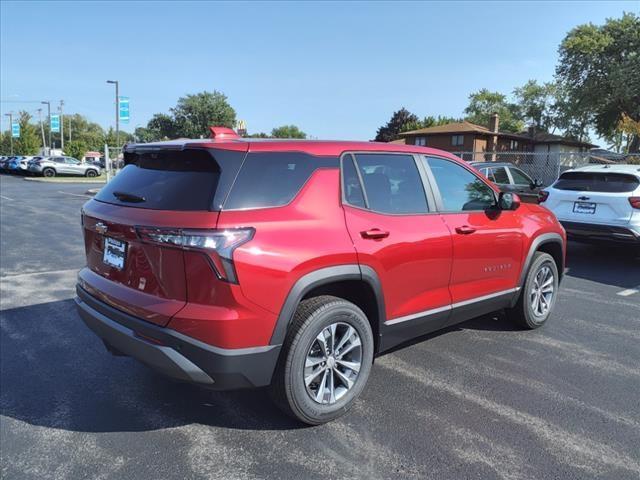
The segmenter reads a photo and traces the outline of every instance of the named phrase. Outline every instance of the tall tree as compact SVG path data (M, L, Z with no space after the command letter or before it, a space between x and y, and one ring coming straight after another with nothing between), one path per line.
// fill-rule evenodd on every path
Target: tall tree
M294 125L285 125L272 129L271 136L274 138L282 138L301 139L305 139L307 136L307 134Z
M382 142L390 142L399 138L399 133L409 130L419 122L419 118L414 114L410 112L403 107L399 111L394 112L390 120L383 126L378 129L376 134L375 141Z
M493 113L498 113L500 121L500 130L511 132L520 132L524 127L524 123L519 113L516 105L508 101L506 95L496 92L492 92L485 88L469 95L469 104L465 110L467 115L466 120L473 123L484 126L488 126L490 118Z
M559 46L559 61L556 71L556 76L565 95L563 110L566 116L577 120L577 122L591 126L603 137L610 139L614 138L624 115L635 121L640 121L640 17L632 13L625 13L620 19L607 19L604 25L583 24L570 31ZM640 138L633 134L628 151L637 153L640 149Z
M547 82L540 84L535 80L530 80L522 86L514 89L514 95L519 114L524 120L533 124L537 129L552 133L555 129L557 125L556 120L556 99L557 87L555 83L551 82Z
M17 155L36 155L42 145L41 138L38 133L38 129L34 125L30 123L31 115L25 111L21 111L18 116L18 121L20 125L20 137L14 140L14 153Z
M83 140L71 140L65 144L65 154L74 158L81 160L89 149L86 144Z
M176 132L179 137L196 138L203 136L209 136L209 127L213 125L222 126L233 128L236 123L236 113L229 103L226 96L222 93L214 90L212 93L206 91L192 95L187 95L179 99L176 106L171 111L176 128Z

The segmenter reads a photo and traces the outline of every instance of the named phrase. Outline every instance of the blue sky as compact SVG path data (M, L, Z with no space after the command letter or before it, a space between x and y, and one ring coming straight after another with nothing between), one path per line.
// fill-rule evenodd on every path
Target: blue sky
M376 129L388 120L392 112L403 106L419 115L461 115L470 93L484 87L508 93L531 78L546 81L553 77L558 45L568 30L583 22L603 23L607 17L619 17L623 11L639 11L638 2L367 2L349 3L273 2L221 3L191 2L2 2L0 9L0 95L2 113L24 109L35 113L38 100L65 101L65 112L78 112L107 127L114 124L113 86L105 84L106 79L120 80L121 94L131 98L131 123L123 128L128 131L145 124L155 112L166 112L181 95L215 89L225 93L250 132L269 131L276 126L292 123L317 138L369 140L375 136ZM2 115L2 129L8 128L7 118Z

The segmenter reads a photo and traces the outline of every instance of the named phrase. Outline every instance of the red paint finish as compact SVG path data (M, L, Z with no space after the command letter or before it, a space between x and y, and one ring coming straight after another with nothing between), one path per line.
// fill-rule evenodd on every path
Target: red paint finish
M165 326L211 345L227 348L241 348L268 345L284 302L296 281L306 274L325 267L359 263L375 270L382 286L387 319L399 318L516 287L522 270L524 259L534 238L545 232L564 233L552 213L537 205L522 205L517 211L445 213L432 213L421 215L386 215L342 204L339 168L317 169L289 204L281 207L234 211L208 212L159 211L113 205L91 200L83 208L83 221L87 266L79 275L79 284L91 294L116 308L158 325ZM237 284L218 278L206 253L168 245L149 244L138 239L135 226L193 229L222 229L248 227L255 229L254 238L234 250L232 261L237 277ZM245 142L218 131L215 139L150 145L146 148L181 148L185 146L257 152L299 151L315 155L340 156L344 151L403 152L437 155L459 161L451 154L424 147L366 142L325 142L313 141ZM108 226L106 235L127 242L127 262L120 271L103 263L104 236L95 229L98 221Z
M449 289L449 279L452 263L452 239L449 231L439 214L411 215L386 215L345 205L344 208L347 227L355 245L360 263L371 267L377 272L381 282L385 300L386 318L391 319L451 304ZM388 236L381 238L371 238L361 234L375 229L388 232Z

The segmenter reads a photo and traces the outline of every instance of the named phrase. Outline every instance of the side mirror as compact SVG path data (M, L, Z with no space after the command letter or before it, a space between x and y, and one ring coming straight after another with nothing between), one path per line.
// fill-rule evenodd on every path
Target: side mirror
M500 192L498 199L498 207L502 210L512 210L510 211L517 210L520 206L521 202L520 198L517 194L509 192Z
M542 187L543 185L541 181L537 179L535 179L530 185L531 190Z

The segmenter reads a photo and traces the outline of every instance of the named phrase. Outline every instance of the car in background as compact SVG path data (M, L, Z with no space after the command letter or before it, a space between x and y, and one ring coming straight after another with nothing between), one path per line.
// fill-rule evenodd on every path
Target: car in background
M477 162L473 161L469 163L487 178L493 182L504 192L509 192L518 194L523 202L528 203L538 203L538 196L543 183L533 179L523 171L514 165L508 162Z
M84 164L75 158L64 156L55 156L51 157L44 157L31 163L28 168L29 172L47 177L53 177L57 175L79 175L89 177L96 177L100 175L101 171L100 167L92 164Z
M613 165L591 165L563 172L555 183L540 192L540 203L553 212L564 227L569 238L580 241L590 242L603 240L640 245L640 165L617 164Z
M9 173L17 173L20 169L20 164L21 160L25 157L19 156L13 156L15 157L11 157L7 164L6 169Z
M11 157L7 156L4 156L0 157L0 171L5 171L7 167L9 161Z

